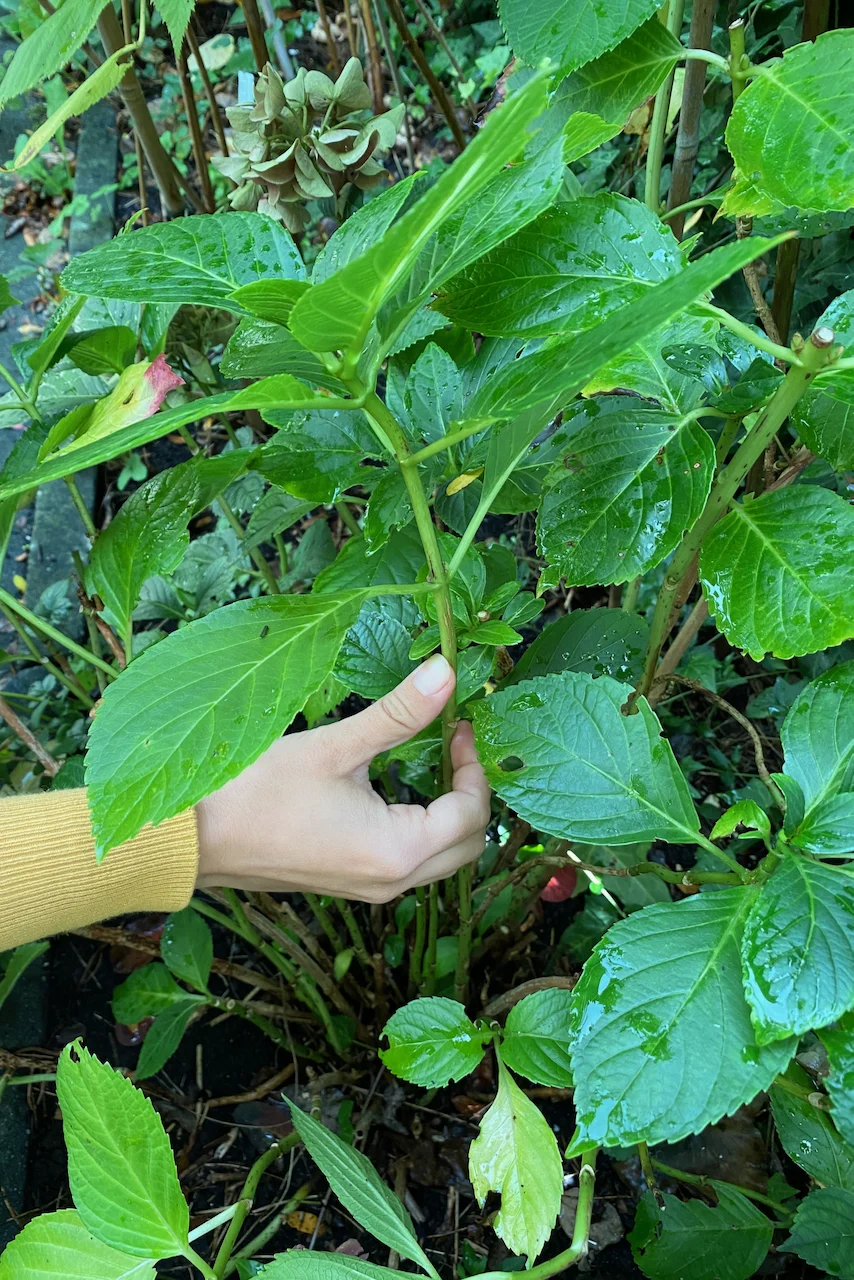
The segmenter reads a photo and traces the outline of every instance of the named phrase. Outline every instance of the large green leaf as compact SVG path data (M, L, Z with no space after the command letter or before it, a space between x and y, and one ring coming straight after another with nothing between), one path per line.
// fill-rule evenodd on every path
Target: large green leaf
M574 993L572 1058L578 1131L571 1147L574 1152L594 1144L610 1146L678 1140L717 1121L764 1091L793 1055L796 1039L759 1048L755 1039L741 980L740 943L745 920L755 898L755 890L736 888L696 895L681 903L654 904L613 925L586 964Z
M71 1193L83 1224L99 1241L136 1258L163 1259L184 1253L188 1246L189 1211L178 1181L171 1145L150 1100L128 1080L77 1044L65 1048L57 1068L57 1091L63 1119Z
M413 193L413 189L424 181L426 173L419 171L389 188L352 213L334 233L323 247L315 260L312 270L312 283L319 284L370 249L391 225Z
M359 349L382 302L400 288L422 248L434 234L462 205L472 203L492 178L524 148L527 127L545 106L546 79L542 73L491 115L480 133L436 184L363 255L313 288L298 301L291 314L290 326L297 339L311 350Z
M854 1014L848 1013L838 1020L838 1026L821 1030L820 1037L826 1050L830 1071L826 1084L833 1105L832 1119L839 1132L848 1143L854 1145Z
M517 662L513 671L503 685L517 684L520 680L570 670L586 672L593 676L607 675L630 683L640 676L649 638L648 627L644 620L622 609L575 610L545 627Z
M759 1044L780 1039L831 1023L854 1004L854 872L816 862L800 854L786 852L782 864L762 887L746 923L742 943L745 988Z
M39 24L38 29L19 44L0 84L0 107L52 75L67 63L76 50L83 44L105 6L106 0L65 0L65 2Z
M513 1006L507 1018L501 1046L501 1054L507 1066L536 1084L559 1087L570 1087L572 1083L569 1047L571 992L557 988L547 988L532 993Z
M480 1131L469 1150L469 1175L476 1198L482 1206L491 1190L501 1195L501 1206L492 1223L496 1232L512 1252L527 1256L528 1266L532 1266L553 1229L560 1207L563 1184L562 1161L553 1132L537 1106L525 1096L499 1057L499 1080L496 1098L480 1122Z
M842 855L854 851L854 662L847 662L831 668L809 684L793 703L782 725L781 736L785 754L784 772L799 784L804 798L804 814L796 824L786 824L791 842L811 853L825 856Z
M564 459L554 465L547 478L537 520L538 547L548 564L543 585L553 585L564 576L571 585L625 582L648 571L672 552L703 510L714 476L715 452L711 438L692 416L675 421L672 411L652 407L631 397L608 396L579 402L564 413L564 426L569 432Z
M499 16L514 53L525 62L536 66L544 57L554 60L564 73L582 65L610 50L651 16L657 8L653 0L623 0L593 9L583 0L559 0L547 5L532 4L525 0L499 0Z
M336 664L336 675L348 688L366 698L378 699L396 687L418 664L408 656L412 641L411 630L420 615L407 597L391 596L384 600L370 601L364 605L357 620L347 633Z
M213 957L213 941L210 928L200 914L190 906L180 911L170 914L166 921L161 938L161 954L168 969L178 978L200 991L207 989Z
M70 292L157 304L191 303L242 311L230 296L238 287L268 275L290 279L304 279L305 271L297 249L287 230L273 219L253 212L231 212L217 216L203 215L174 220L124 234L73 259L63 273L63 284Z
M812 1105L808 1097L796 1095L778 1085L770 1090L771 1107L779 1139L786 1153L813 1178L820 1183L845 1189L854 1192L854 1145L848 1143L838 1132L827 1113ZM813 1089L810 1079L805 1072L792 1063L785 1074L806 1095Z
M854 1191L831 1188L818 1188L811 1191L798 1207L790 1236L779 1248L779 1252L795 1254L820 1272L849 1280L854 1274Z
M791 421L806 446L827 461L835 471L854 470L854 404L842 402L816 387L807 393L798 403L791 414Z
M717 1205L713 1208L698 1199L682 1202L674 1195L664 1195L660 1208L650 1191L644 1195L639 1205L634 1228L628 1237L635 1260L648 1280L681 1280L688 1275L693 1280L746 1280L755 1274L768 1254L775 1224L742 1194L727 1184L712 1180L710 1184L717 1194Z
M153 1261L129 1257L94 1238L73 1209L39 1215L29 1222L4 1250L0 1260L0 1280L55 1280L59 1276L65 1280L156 1280Z
M354 1256L331 1252L311 1251L296 1249L278 1255L257 1273L259 1280L396 1280L402 1274Z
M749 181L756 194L754 203L740 206L740 213L764 212L768 198L787 207L819 211L846 210L854 203L854 96L848 91L854 71L854 31L840 30L820 35L815 42L798 44L781 58L759 64L758 73L736 102L726 128L726 141L740 174Z
M641 202L610 193L601 193L552 208L449 282L440 296L439 307L450 318L468 328L490 335L521 334L532 336L589 329L610 314L684 268L684 258L670 229Z
M309 1152L341 1202L361 1226L369 1231L381 1242L427 1270L430 1265L418 1242L410 1216L399 1199L381 1179L371 1163L366 1157L294 1104L289 1102L293 1125Z
M731 644L748 652L757 662L768 653L783 659L832 647L854 636L854 558L850 555L854 539L854 510L838 495L814 485L798 485L766 493L733 507L705 538L700 555L700 577L706 599L719 627Z
M653 95L682 56L683 46L656 17L650 19L608 52L588 62L566 78L556 91L555 98L573 112L590 113L622 127L632 110Z
M89 737L86 778L96 840L101 854L133 837L146 822L158 823L188 808L238 774L273 743L331 671L346 630L355 621L365 594L359 590L340 595L284 596L236 602L195 621L140 655L107 690Z
M388 1038L389 1048L380 1050L380 1057L390 1072L406 1080L427 1087L442 1087L473 1072L483 1059L485 1045L492 1039L492 1032L487 1028L478 1028L467 1017L463 1005L450 999L435 997L414 1000L396 1011L385 1025L382 1033Z
M112 1013L117 1022L132 1026L147 1018L156 1016L172 1005L186 999L187 993L174 979L165 964L153 961L132 972L126 980L114 989L112 1000Z
M415 525L411 524L392 534L378 552L371 554L365 538L355 537L346 540L334 563L317 576L313 591L323 593L384 584L414 583L425 561L423 549Z
M364 459L381 457L382 449L361 412L319 409L300 414L267 414L268 421L281 428L262 450L258 468L265 477L291 494L315 504L334 501L350 486L376 478L377 471L363 466Z
M417 447L437 440L446 434L452 422L461 413L462 375L451 356L435 343L430 342L408 372L402 394L402 415Z
M220 363L220 371L226 378L256 378L278 373L289 373L315 386L336 390L341 388L340 381L329 373L318 357L305 349L283 325L250 318L242 320L229 340Z
M606 676L596 679L586 673L566 671L521 682L473 706L480 758L490 782L501 798L537 829L564 838L621 845L658 837L673 842L692 841L700 826L686 784L668 743L661 736L660 723L643 698L635 715L626 716L620 711L632 689Z
M705 365L721 362L713 345L720 327L716 319L683 314L668 324L645 334L627 350L605 364L584 388L584 395L621 390L658 402L661 406L672 410L679 416L696 408L704 393L702 377ZM696 354L695 372L688 376L670 362L673 351Z

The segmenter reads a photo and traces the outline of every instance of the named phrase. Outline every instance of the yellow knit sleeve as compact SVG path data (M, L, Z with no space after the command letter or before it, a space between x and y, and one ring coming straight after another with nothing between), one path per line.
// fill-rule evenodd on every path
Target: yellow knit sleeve
M111 851L100 865L96 861L85 789L73 789L0 799L0 950L129 912L179 910L188 904L197 876L198 846L195 810L190 810L155 827L145 826L134 839Z

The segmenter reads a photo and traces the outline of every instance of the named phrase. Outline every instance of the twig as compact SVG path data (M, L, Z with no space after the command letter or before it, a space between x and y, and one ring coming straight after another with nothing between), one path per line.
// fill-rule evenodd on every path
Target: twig
M723 1181L720 1179L713 1179L704 1175L688 1173L676 1167L664 1163L656 1159L651 1159L652 1168L666 1176L690 1185L696 1185L704 1188L711 1187L712 1181ZM727 1182L726 1185L758 1203L763 1204L790 1218L792 1213L782 1204L751 1188ZM775 1083L780 1084L779 1076Z
M341 71L341 66L326 7L325 0L315 0L315 5L326 37L333 74L337 77Z
M648 1146L646 1142L639 1142L637 1146L641 1167L647 1186L660 1210L665 1210L665 1201L658 1185L650 1155Z
M481 1016L485 1018L493 1018L501 1016L506 1013L522 999L531 993L546 989L553 989L572 990L578 981L577 977L549 976L529 980L498 996L485 1006Z
M177 69L182 92L198 178L205 210L212 214L215 210L215 202L210 175L207 156L198 115L197 105L187 64L186 48L182 47L177 59Z
M436 105L445 118L460 153L465 149L466 140L455 111L454 105L444 87L433 71L408 23L398 0L387 0L389 12L413 60L428 86Z
M292 1063L288 1065L254 1089L239 1094L227 1095L209 1100L204 1104L207 1110L223 1108L262 1100L278 1089L293 1077L295 1069Z
M517 818L516 822L504 845L500 849L492 874L499 875L513 864L519 851L525 843L531 831L531 825L525 821Z
M376 32L371 7L371 0L360 0L360 6L368 56L374 115L380 115L383 110L383 86L382 63L377 42Z
M707 63L693 59L686 65L679 122L677 133L667 209L674 211L689 199L699 144L701 116ZM694 0L689 37L689 47L695 49L709 49L717 0ZM670 217L670 225L678 240L682 238L685 216L684 210Z
M264 27L256 0L243 0L242 6L244 18L257 70L260 74L264 71L269 59L264 33Z
M661 172L668 113L674 84L675 69L669 73L656 93L652 120L650 125L649 144L646 163L644 201L654 213L659 213L660 203ZM681 32L684 7L684 0L671 0L667 12L667 28L678 40Z
M5 699L0 696L0 716L13 731L16 735L30 750L40 762L46 774L52 777L56 775L61 766L40 742L32 732L19 718Z
M221 151L223 156L228 157L229 150L221 113L209 75L201 54L197 38L190 23L187 29L186 37L196 64L210 109L212 125Z
M699 631L708 617L708 604L704 596L701 596L660 662L656 678L662 680L675 671ZM655 690L651 690L648 700L653 707L658 699L652 700Z
M374 0L374 6L377 22L380 32L395 93L404 108L404 132L406 141L407 157L410 173L414 173L416 169L411 124L407 101L404 94L397 62L392 45L388 28L382 8L383 0Z

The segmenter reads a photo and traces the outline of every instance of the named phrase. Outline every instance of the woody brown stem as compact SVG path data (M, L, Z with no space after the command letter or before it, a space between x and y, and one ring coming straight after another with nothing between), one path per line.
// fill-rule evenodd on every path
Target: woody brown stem
M59 772L60 765L41 743L32 732L19 718L4 698L0 697L0 716L18 737L38 759L46 774L53 777Z

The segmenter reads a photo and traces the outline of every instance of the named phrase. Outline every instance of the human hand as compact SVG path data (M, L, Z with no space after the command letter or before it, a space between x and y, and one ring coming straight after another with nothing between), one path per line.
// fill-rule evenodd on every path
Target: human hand
M410 888L447 877L482 853L490 810L488 783L477 759L471 725L461 721L452 743L453 789L424 808L417 805L387 805L370 786L369 764L376 755L411 738L437 717L453 692L454 675L447 661L438 653L424 663L394 690L367 709L336 724L282 737L243 773L197 805L200 850L198 888L218 886L283 892L304 891L384 903Z

